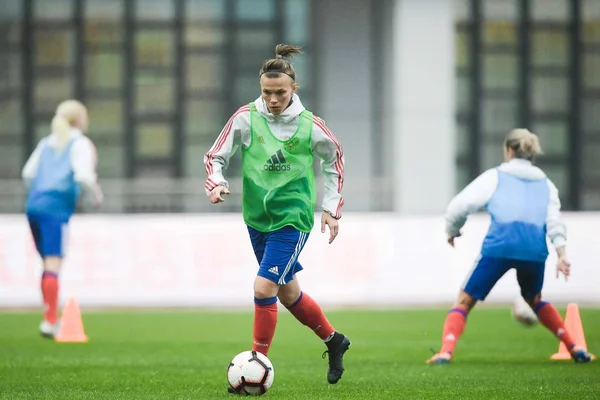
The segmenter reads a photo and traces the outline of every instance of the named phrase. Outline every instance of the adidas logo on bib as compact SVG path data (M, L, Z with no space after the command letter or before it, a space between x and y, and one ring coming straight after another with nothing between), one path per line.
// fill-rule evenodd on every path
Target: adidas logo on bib
M267 160L264 166L264 171L291 171L291 165L286 162L285 158L281 149L280 149Z

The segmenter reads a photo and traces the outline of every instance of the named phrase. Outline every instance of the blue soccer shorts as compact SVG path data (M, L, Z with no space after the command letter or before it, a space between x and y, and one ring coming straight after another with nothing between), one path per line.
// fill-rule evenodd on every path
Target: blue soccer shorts
M517 280L521 290L521 295L526 299L530 299L541 293L544 280L545 262L526 261L503 258L489 257L481 256L477 261L471 273L467 278L463 286L463 290L477 300L484 300L501 277L509 270L513 268L516 269L517 276Z
M31 232L38 252L42 258L52 256L63 257L65 253L64 249L66 244L66 232L68 220L62 217L58 217L50 215L28 214L27 216Z
M279 285L284 285L293 280L295 274L303 269L302 265L298 262L298 258L309 236L309 233L301 232L290 226L286 226L276 231L265 233L256 230L250 227L248 229L253 249L259 265L258 276L265 278Z

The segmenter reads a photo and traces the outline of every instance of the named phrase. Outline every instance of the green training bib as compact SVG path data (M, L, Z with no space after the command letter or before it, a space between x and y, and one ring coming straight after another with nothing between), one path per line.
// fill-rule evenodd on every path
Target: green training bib
M315 180L313 168L314 157L311 146L313 114L305 110L300 115L298 127L293 136L286 140L279 140L271 131L266 120L257 110L255 104L250 103L250 130L251 140L249 146L242 149L242 167L243 183L242 208L244 221L249 226L261 232L271 232L286 226L291 226L302 232L310 232L314 224L314 211L316 200Z

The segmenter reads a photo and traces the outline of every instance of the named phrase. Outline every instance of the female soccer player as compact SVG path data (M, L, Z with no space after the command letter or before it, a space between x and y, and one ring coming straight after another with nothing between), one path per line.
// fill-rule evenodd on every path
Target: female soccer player
M60 104L52 121L50 134L41 140L25 165L21 175L29 189L25 209L37 250L43 260L43 271L41 281L41 289L44 306L44 318L39 328L41 335L52 339L58 330L58 303L59 287L58 276L65 253L66 241L65 233L70 217L74 214L81 191L85 205L99 205L102 201L102 193L97 182L96 170L96 151L91 141L83 135L87 131L88 125L87 109L80 102L68 99Z
M319 157L325 181L325 192L322 206L321 233L329 226L329 243L333 242L338 233L338 221L341 217L344 158L340 143L323 121L304 108L296 92L297 87L295 69L287 58L301 52L298 47L279 44L276 48L276 58L265 61L259 72L261 96L253 102L242 107L231 117L204 159L208 178L204 187L212 204L224 201L223 195L230 194L223 172L235 151L241 146L243 186L242 201L243 216L259 266L254 285L254 297L255 309L253 335L253 349L267 355L277 326L277 299L302 323L309 327L325 342L329 359L328 382L335 385L343 374L343 356L350 346L350 340L334 329L315 300L301 290L296 274L304 268L297 260L313 227L316 195L313 167L314 154Z
M556 250L558 257L556 276L562 273L567 278L570 273L570 264L566 256L566 230L560 216L560 202L557 189L540 168L531 165L536 155L542 153L538 137L526 129L515 129L508 134L504 142L504 162L499 167L488 170L479 176L450 202L446 214L448 243L454 247L454 239L461 236L460 231L469 215L484 207L491 216L491 225L482 245L481 253L457 300L447 316L443 331L441 350L426 362L433 364L445 364L450 362L457 342L465 327L467 315L478 301L483 301L499 279L511 268L515 268L522 296L538 316L540 322L561 340L570 351L573 359L579 363L589 362L592 358L584 349L576 344L566 330L561 316L553 305L542 300L541 293L548 250L546 240L547 234Z

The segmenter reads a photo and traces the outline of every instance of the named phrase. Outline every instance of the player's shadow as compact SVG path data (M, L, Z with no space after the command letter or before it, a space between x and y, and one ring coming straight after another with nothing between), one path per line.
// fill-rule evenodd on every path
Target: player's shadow
M499 366L505 367L516 366L514 367L523 366L534 366L555 367L560 368L570 366L574 362L566 360L561 362L551 360L537 359L508 360L471 359L464 358L460 360L453 360L451 366L461 366L465 365L471 366L475 365L482 366L486 365L498 367Z

